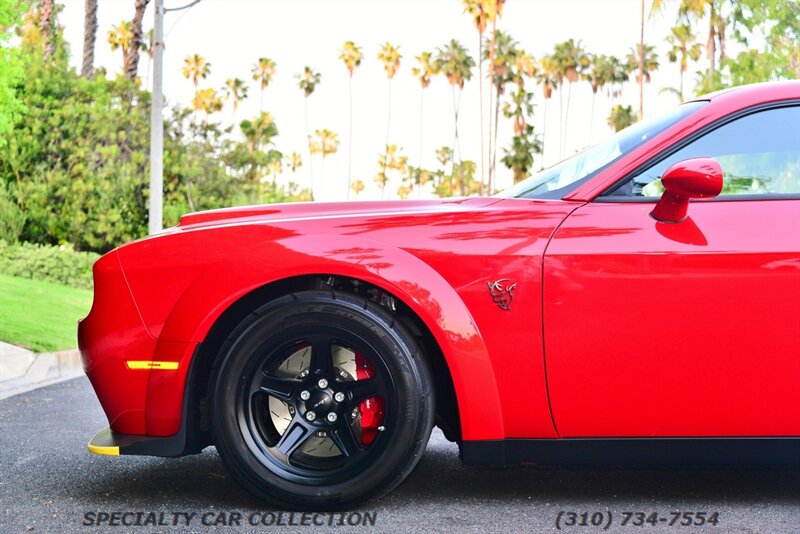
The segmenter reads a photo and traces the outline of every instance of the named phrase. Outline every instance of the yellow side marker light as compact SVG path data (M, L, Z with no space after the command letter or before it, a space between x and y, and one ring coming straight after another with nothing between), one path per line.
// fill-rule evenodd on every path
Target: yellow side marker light
M130 369L136 370L143 369L170 370L177 370L179 366L179 362L165 361L151 361L147 360L141 361L134 361L130 360L126 362L126 366Z

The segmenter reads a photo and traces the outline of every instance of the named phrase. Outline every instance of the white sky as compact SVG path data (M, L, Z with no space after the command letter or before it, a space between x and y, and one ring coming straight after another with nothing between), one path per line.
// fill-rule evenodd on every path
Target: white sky
M307 64L322 75L321 83L310 99L310 129L328 128L339 134L339 152L326 159L323 177L319 155L314 159L314 181L318 199L344 199L348 160L348 72L338 57L343 41L354 40L366 56L354 75L353 179L362 179L368 188L359 198L377 198L379 193L373 181L386 135L387 77L376 55L385 40L401 47L401 67L393 82L391 142L400 145L414 166L419 162L419 82L411 75L415 55L457 38L477 57L478 34L459 0L204 0L187 12L167 13L165 23L164 91L168 101L190 105L194 86L180 72L185 56L198 52L211 63L211 74L199 87L221 88L228 77L240 77L250 84L249 99L240 104L236 121L257 115L259 91L249 72L259 56L268 56L277 62L277 75L265 93L264 106L274 117L281 133L274 142L285 155L294 150L302 154L305 162L296 179L305 186L308 182L308 159L303 118L304 99L293 76ZM509 33L535 58L550 52L555 43L571 38L580 39L589 52L624 56L639 40L640 1L634 0L508 0L498 27ZM435 168L434 149L453 143L453 118L450 86L441 75L426 89L422 165ZM667 62L665 38L675 18L671 11L646 21L645 42L657 45L662 66L645 89L645 115L650 116L677 104L675 96L658 94L661 87L678 85L678 65ZM121 52L111 52L106 36L112 25L133 17L133 0L100 0L96 63L114 73L121 70ZM564 155L588 144L592 92L587 81L573 85ZM463 158L479 161L478 69L462 94L459 128ZM59 19L72 50L71 63L79 70L82 50L84 0L68 0ZM544 165L559 161L559 100L557 92L548 103ZM610 134L606 121L611 102L598 92L592 136L595 143ZM543 101L540 87L535 87L535 131L542 133ZM638 91L634 82L627 83L620 102L638 108ZM512 132L511 121L501 118L499 147L508 145ZM499 162L503 152L498 152L499 186L511 184L511 173ZM707 67L705 58L690 67L685 85L689 91L694 84L694 71ZM230 123L231 109L229 104L211 119ZM141 78L147 80L148 58L145 54L140 61ZM145 32L153 26L152 2L145 16ZM167 8L186 4L189 0L164 0ZM394 199L399 181L386 189ZM542 166L541 156L536 156L535 168ZM284 179L290 179L290 171L284 168ZM696 30L704 43L705 32Z

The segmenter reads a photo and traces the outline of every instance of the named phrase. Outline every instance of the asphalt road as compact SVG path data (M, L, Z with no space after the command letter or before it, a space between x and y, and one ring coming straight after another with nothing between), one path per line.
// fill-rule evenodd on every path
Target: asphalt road
M606 522L611 512L611 531L634 532L800 532L800 471L701 471L477 469L461 467L457 449L436 431L421 462L409 479L393 493L379 501L364 504L357 512L375 512L375 526L338 527L339 516L315 519L328 522L323 527L247 526L250 518L300 523L303 517L282 515L244 493L226 474L213 447L202 454L178 459L134 457L100 457L86 453L86 441L107 423L86 378L80 378L0 401L0 534L23 532L200 532L208 530L200 521L219 520L221 511L228 522L239 511L244 527L218 527L224 532L545 532L556 531L556 519L560 511L601 512ZM645 524L620 526L624 512L657 512L663 516L673 511L719 513L719 526L687 527ZM84 526L88 512L142 512L139 516L127 514L127 521L147 522L147 512L166 513L162 521L171 522L174 512L196 513L188 527ZM563 530L571 532L601 531L601 527L565 527L568 516L561 514ZM344 520L356 520L359 516L345 516Z

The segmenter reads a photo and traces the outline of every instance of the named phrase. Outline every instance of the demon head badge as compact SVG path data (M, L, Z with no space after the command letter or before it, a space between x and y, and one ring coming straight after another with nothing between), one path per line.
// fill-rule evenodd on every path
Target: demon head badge
M494 303L502 310L510 310L514 294L514 291L517 285L516 283L510 283L510 280L503 278L487 284Z

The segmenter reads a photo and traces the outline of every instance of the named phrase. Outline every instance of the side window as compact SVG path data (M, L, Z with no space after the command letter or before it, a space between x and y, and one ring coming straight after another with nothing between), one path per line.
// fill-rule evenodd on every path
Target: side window
M666 169L675 163L686 159L698 157L712 157L720 163L724 176L723 195L800 194L800 106L791 106L751 113L719 127L706 134L663 160L635 176L612 192L611 196L648 197L658 197L663 191L661 177Z

